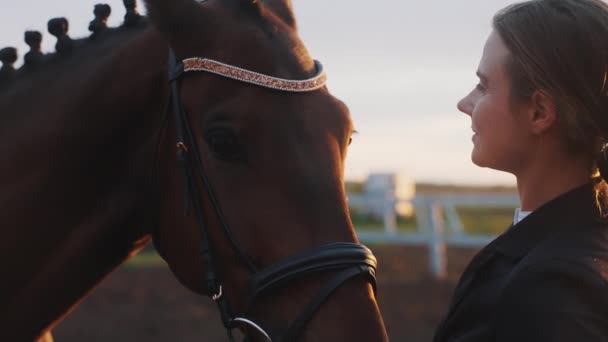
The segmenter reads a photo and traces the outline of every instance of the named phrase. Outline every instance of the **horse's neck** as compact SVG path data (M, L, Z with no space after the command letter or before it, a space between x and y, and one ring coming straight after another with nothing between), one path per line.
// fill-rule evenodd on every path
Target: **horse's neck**
M0 120L0 219L3 237L0 241L0 289L0 322L11 325L11 332L0 328L0 340L22 340L32 337L18 334L44 329L65 312L145 240L147 236L142 220L145 215L143 204L150 189L150 170L154 168L155 149L168 90L165 77L167 48L155 32L142 32L127 35L111 47L111 52L68 68L42 91L39 84L33 84L30 90L20 91L22 83L16 84L13 97L0 97L0 115L8 115Z

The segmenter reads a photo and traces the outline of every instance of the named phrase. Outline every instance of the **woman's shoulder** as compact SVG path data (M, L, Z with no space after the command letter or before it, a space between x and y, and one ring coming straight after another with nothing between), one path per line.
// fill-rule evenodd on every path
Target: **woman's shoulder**
M597 225L581 227L560 232L545 239L531 250L520 261L511 276L511 281L521 281L527 279L538 279L570 278L579 282L588 281L600 286L606 286L608 291L608 224L598 223Z
M562 241L548 242L539 246L524 258L510 274L500 290L499 299L496 306L495 319L497 336L501 337L498 341L604 341L603 337L608 336L608 272L608 258L605 251L593 250L588 253L582 251L560 255L558 249ZM578 247L584 247L576 242L567 245L578 251Z
M561 233L544 240L534 248L517 263L502 284L499 307L507 312L519 311L521 304L528 311L575 316L579 313L601 311L608 315L608 300L608 228L595 227L589 228L582 234Z

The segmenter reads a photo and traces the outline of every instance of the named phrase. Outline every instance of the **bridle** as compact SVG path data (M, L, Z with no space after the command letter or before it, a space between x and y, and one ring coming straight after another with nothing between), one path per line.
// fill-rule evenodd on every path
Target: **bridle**
M320 63L315 61L317 69L317 75L311 79L298 81L276 78L208 59L192 58L179 62L171 50L169 56L169 80L171 88L171 101L176 123L177 151L177 158L184 175L185 187L184 191L186 209L192 205L202 237L200 248L200 253L206 269L207 287L218 307L222 321L227 330L230 341L235 341L231 331L240 326L246 325L256 330L269 341L295 341L306 324L329 296L346 281L357 276L365 276L376 292L376 259L368 248L360 244L345 242L328 243L292 256L259 270L239 246L227 224L208 178L204 170L202 160L189 123L188 117L180 98L179 78L184 72L203 71L263 87L281 91L298 92L312 91L324 87L326 78ZM238 258L244 263L250 274L250 308L258 297L299 278L313 273L325 271L339 272L325 284L300 313L281 336L271 336L258 324L247 318L234 315L223 291L221 275L217 267L207 225L203 213L199 184L205 187L208 197L220 223L224 234Z
M360 275L364 275L376 291L375 273L377 262L371 251L361 244L346 242L329 243L287 258L261 270L257 268L248 256L242 251L228 226L204 169L201 157L194 139L187 115L180 98L179 78L183 73L193 71L204 71L252 84L281 91L302 92L315 90L324 86L326 78L320 63L316 61L317 75L311 79L299 81L281 79L257 73L211 60L198 58L188 59L179 62L171 50L169 56L169 80L171 87L171 101L176 120L177 158L184 175L185 185L185 202L187 207L191 200L196 220L202 236L200 253L207 272L207 287L218 307L222 321L227 330L230 341L234 341L232 329L244 325L254 328L269 341L294 341L300 334L305 325L328 297L347 280ZM221 275L216 266L208 228L203 215L200 190L197 184L203 184L223 231L233 250L250 272L250 297L249 302L251 306L259 296L308 274L330 270L338 272L312 299L281 336L271 336L258 324L244 317L235 317L223 292Z

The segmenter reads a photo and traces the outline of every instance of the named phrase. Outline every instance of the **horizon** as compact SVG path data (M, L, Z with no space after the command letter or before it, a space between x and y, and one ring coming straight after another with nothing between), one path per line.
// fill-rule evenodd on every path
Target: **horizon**
M439 4L434 2L414 1L379 0L368 6L359 6L351 1L295 0L293 4L300 36L313 57L323 63L328 74L328 89L349 106L357 132L349 149L344 175L348 181L364 180L368 174L393 172L411 177L415 182L449 184L514 186L514 176L502 172L475 167L470 160L471 138L470 119L456 110L456 102L478 83L475 73L485 39L491 31L491 18L496 11L513 2L504 0L464 0ZM66 17L70 24L69 34L73 39L88 36L87 25L93 18L93 5L99 2L90 0L75 2L60 0L50 3L32 0L22 0L17 3L0 0L5 10L0 13L4 29L0 34L0 47L17 46L19 51L19 64L28 49L22 38L24 30L37 30L43 33L43 52L54 51L55 38L46 32L46 22L53 17ZM114 27L122 23L124 8L121 0L107 0L113 9L107 25ZM138 0L139 13L145 13L143 2Z

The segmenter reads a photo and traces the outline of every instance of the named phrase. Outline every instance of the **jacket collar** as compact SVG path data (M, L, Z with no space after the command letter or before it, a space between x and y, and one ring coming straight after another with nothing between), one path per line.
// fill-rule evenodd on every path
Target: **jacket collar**
M513 258L520 258L525 255L542 241L563 231L573 231L590 228L603 222L595 202L594 187L591 182L569 191L548 202L537 209L517 224L510 227L500 236L496 240L495 248L499 252Z

